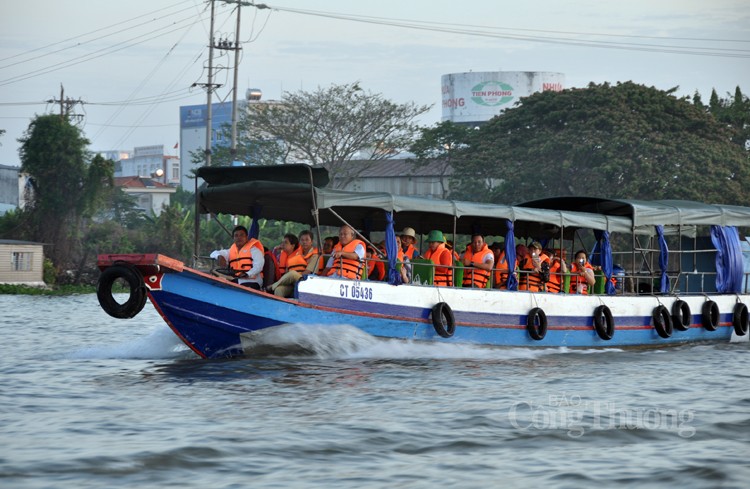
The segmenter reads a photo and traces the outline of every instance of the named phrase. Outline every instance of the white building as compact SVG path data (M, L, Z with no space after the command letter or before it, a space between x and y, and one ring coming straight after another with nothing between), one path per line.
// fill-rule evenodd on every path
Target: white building
M14 240L0 239L0 283L20 285L39 286L44 286L43 275L43 265L44 259L43 244L34 242Z
M176 187L166 185L150 177L130 176L128 177L116 177L114 182L116 187L122 188L125 193L135 197L137 206L148 213L156 216L160 215L164 207L170 204L171 197L176 191Z
M165 154L164 145L152 145L152 146L135 147L131 157L121 158L117 163L115 171L115 177L127 177L132 176L152 178L164 184L176 186L180 183L180 161L178 156Z

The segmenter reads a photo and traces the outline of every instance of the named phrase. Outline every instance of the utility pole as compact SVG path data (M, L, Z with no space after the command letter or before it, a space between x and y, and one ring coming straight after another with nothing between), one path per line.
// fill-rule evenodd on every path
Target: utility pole
M238 1L237 5L235 41L234 45L235 59L233 70L233 87L232 108L231 131L231 137L230 154L233 162L235 159L237 151L236 147L237 133L237 117L238 67L239 63L241 46L240 43L240 21L241 5Z
M210 21L208 70L207 82L204 86L207 92L206 133L206 143L204 152L205 158L205 166L210 166L211 160L212 110L212 95L215 85L213 82L213 62L214 32L215 0L211 0ZM200 216L200 196L198 190L198 178L196 174L195 181L194 243L193 266L196 266L199 254Z
M65 98L63 85L61 83L60 90L60 99L50 99L45 102L55 104L59 104L60 108L60 119L70 121L71 118L75 118L79 120L83 118L83 114L72 114L73 108L77 105L83 105L84 103L80 98L78 99Z

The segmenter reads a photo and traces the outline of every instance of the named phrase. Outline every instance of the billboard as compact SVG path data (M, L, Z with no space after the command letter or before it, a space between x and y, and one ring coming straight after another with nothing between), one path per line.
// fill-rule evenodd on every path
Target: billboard
M541 72L470 72L443 75L441 84L442 94L442 120L460 123L484 122L500 114L505 110L512 107L523 97L542 91L561 91L564 87L564 77L563 73Z

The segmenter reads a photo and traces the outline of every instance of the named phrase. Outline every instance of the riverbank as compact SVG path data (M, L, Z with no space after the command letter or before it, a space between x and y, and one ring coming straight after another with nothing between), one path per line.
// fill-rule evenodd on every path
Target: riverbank
M39 295L62 296L77 294L88 294L96 292L96 287L92 285L56 285L41 287L34 287L25 285L7 284L0 284L0 294L15 295Z

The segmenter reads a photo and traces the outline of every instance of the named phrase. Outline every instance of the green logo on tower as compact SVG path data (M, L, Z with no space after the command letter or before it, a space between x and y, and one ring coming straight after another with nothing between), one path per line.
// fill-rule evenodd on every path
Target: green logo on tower
M472 100L479 105L488 106L497 106L505 104L509 102L513 99L513 87L505 83L497 81L487 81L475 85L472 89Z

